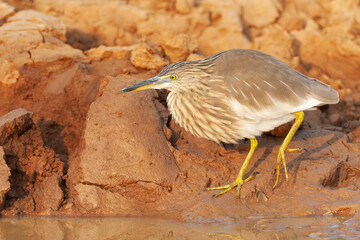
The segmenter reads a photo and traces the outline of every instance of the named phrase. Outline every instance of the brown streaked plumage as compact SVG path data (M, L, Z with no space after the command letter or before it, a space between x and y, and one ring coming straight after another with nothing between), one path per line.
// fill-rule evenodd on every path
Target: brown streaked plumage
M289 67L284 63L269 55L254 50L242 49L234 49L218 53L203 60L173 63L167 66L155 77L123 89L119 92L128 92L151 88L157 89L164 88L170 90L167 100L170 112L179 125L196 136L215 141L215 142L234 143L243 138L251 138L251 149L235 181L229 185L210 189L226 189L215 196L221 195L237 185L238 193L242 184L250 179L243 180L246 169L257 146L257 142L255 138L263 133L294 119L295 123L280 148L276 165L277 175L274 187L278 184L280 162L282 161L287 180L287 174L284 154L288 144L300 125L303 118L303 112L325 104L336 104L339 100L338 93L326 84L318 80L304 75Z

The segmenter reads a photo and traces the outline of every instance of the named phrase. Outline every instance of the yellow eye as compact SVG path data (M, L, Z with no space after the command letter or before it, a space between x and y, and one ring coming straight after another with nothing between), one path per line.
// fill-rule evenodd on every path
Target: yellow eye
M174 80L178 77L175 75L171 75L170 78L172 80Z

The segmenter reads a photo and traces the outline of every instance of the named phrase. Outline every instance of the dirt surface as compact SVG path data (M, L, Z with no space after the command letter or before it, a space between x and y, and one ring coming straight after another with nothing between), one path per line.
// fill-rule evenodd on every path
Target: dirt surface
M288 0L226 1L204 0L146 1L77 1L9 1L0 3L0 173L0 203L2 215L121 216L156 216L196 222L233 221L243 217L266 217L325 215L354 215L360 208L360 83L359 79L360 51L359 40L360 8L356 1ZM210 54L233 48L252 48L271 54L299 71L328 83L339 92L341 100L337 105L325 106L305 114L305 121L289 147L301 147L303 152L286 154L290 179L287 184L282 172L279 186L273 190L275 161L278 149L290 125L285 125L259 138L259 145L246 176L252 175L256 178L241 188L241 199L237 199L234 191L216 199L211 198L214 192L203 191L206 187L223 185L233 181L249 149L249 142L245 140L236 145L220 145L194 137L176 124L166 108L166 91L152 90L121 95L115 93L123 87L156 75L163 66L176 61L200 59Z

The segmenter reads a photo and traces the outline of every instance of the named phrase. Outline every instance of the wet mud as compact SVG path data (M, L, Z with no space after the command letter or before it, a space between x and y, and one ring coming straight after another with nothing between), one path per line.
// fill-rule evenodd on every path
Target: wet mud
M305 218L299 217L295 218L275 219L271 218L259 219L244 219L238 222L224 224L220 223L191 224L172 220L156 218L62 218L28 217L22 217L18 218L4 218L0 219L0 238L6 240L20 240L28 238L39 239L92 239L96 240L105 239L125 239L132 240L147 239L151 240L162 239L197 239L201 240L205 239L218 240L279 239L338 239L339 235L342 239L355 239L360 236L359 225L357 217L309 217Z

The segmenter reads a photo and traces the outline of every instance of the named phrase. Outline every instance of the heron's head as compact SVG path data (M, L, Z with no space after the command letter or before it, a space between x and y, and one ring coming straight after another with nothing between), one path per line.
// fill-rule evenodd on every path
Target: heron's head
M184 62L179 62L171 64L165 67L157 76L135 84L127 87L119 91L118 93L121 93L137 91L148 89L166 89L171 91L190 87L198 81L202 79L207 75L206 71L199 65L199 61L186 61Z

